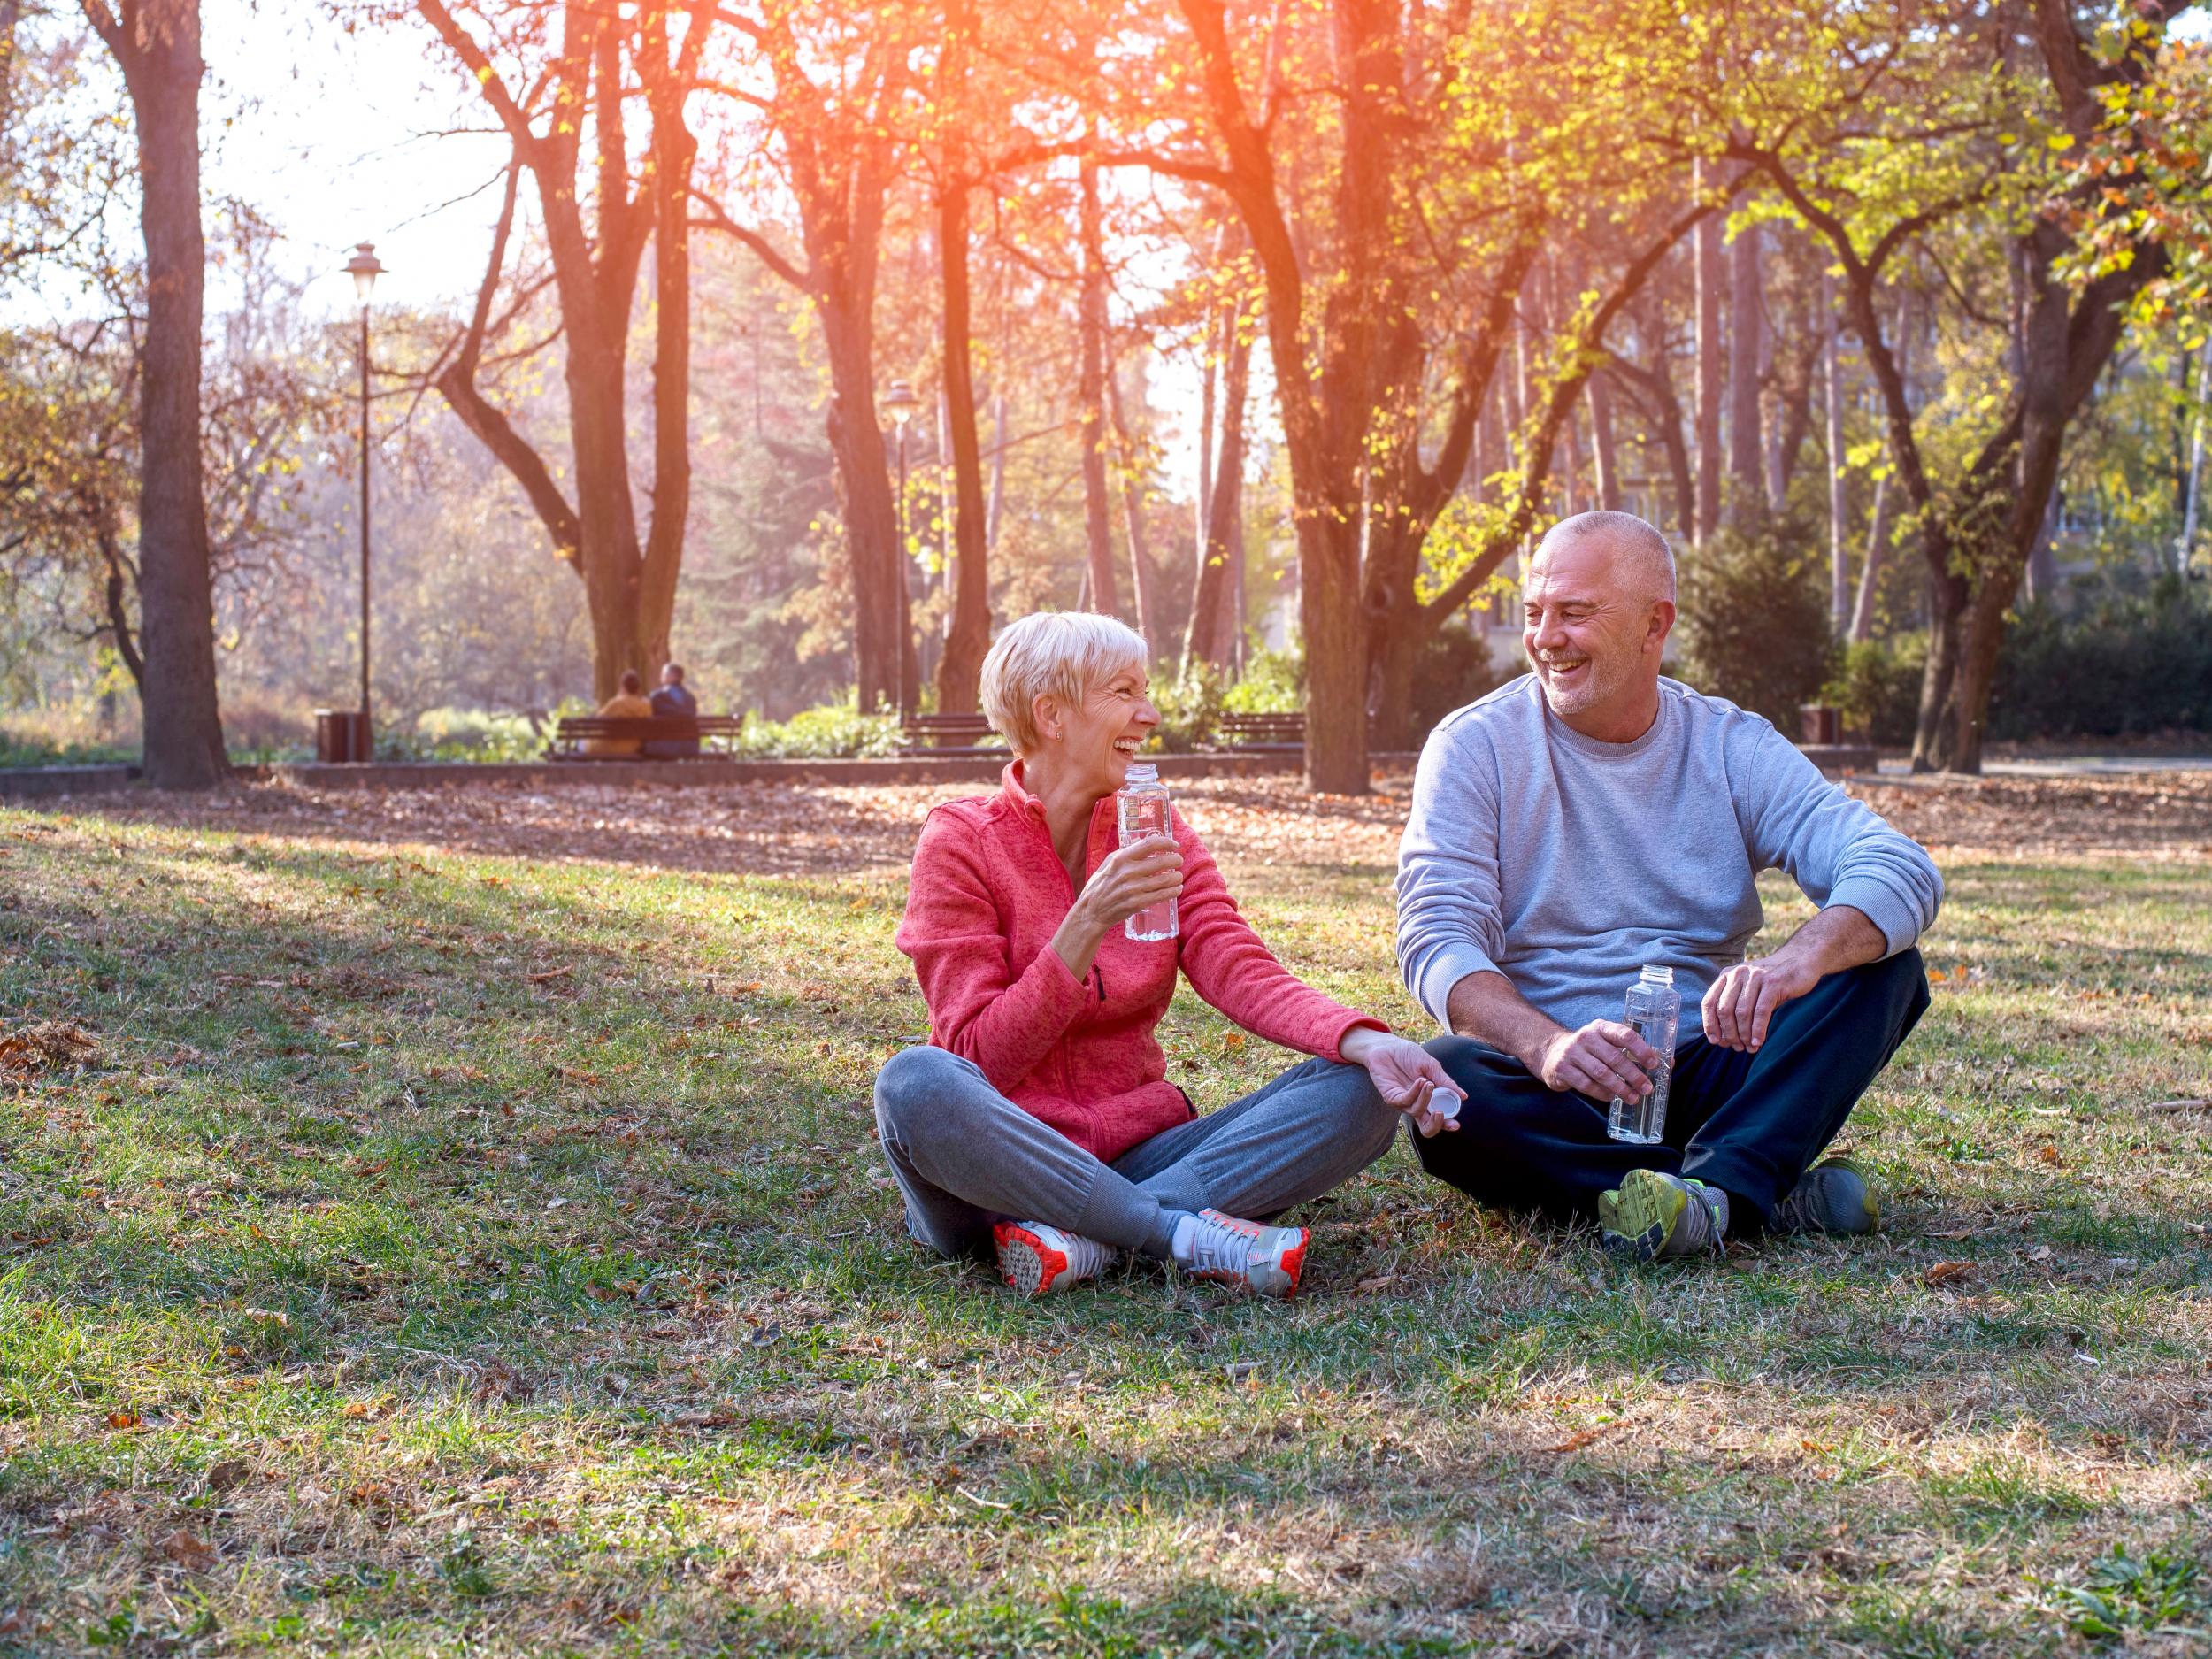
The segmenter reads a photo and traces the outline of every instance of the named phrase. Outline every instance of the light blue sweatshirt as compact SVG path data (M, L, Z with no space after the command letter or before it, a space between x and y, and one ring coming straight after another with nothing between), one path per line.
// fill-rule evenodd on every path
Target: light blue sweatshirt
M1533 1006L1568 1029L1623 1015L1625 995L1644 965L1671 966L1682 1000L1682 1035L1697 1031L1701 995L1724 969L1741 960L1763 920L1755 878L1770 866L1783 869L1817 905L1850 905L1881 929L1890 955L1910 947L1938 914L1943 883L1926 851L1822 776L1766 719L1662 678L1657 719L1643 737L1622 745L1578 734L1549 711L1535 677L1525 674L1449 717L1431 734L1421 757L1396 879L1398 956L1404 983L1442 1025L1451 987L1470 972L1497 971Z

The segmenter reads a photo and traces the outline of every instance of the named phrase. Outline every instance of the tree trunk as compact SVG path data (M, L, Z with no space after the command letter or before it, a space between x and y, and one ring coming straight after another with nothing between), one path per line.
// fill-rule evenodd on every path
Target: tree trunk
M1586 393L1592 429L1598 507L1606 511L1621 511L1622 495L1613 423L1612 392L1609 377L1602 373L1594 373L1587 383Z
M691 368L690 192L698 144L683 115L691 74L672 50L666 34L667 9L648 7L641 24L639 65L651 114L649 193L655 226L653 410L651 513L639 578L634 652L649 684L672 656L671 632L687 525L693 477L689 457L689 394ZM690 27L707 27L695 17Z
M121 67L133 106L142 185L141 222L146 253L146 329L142 350L139 539L140 637L144 776L157 788L200 789L215 786L229 772L219 710L210 551L201 456L201 362L205 250L200 212L199 90L204 75L198 0L143 0L117 22L102 5L88 13Z
M900 675L902 553L898 547L897 514L885 439L875 418L872 329L864 314L855 317L843 297L826 297L818 307L833 390L826 427L842 488L841 512L853 584L858 706L864 713L897 708Z
M1002 520L1006 490L1008 446L1011 441L1009 401L1002 387L1005 370L1002 365L997 377L1002 385L995 385L990 406L994 434L990 485L986 523L986 551L996 550Z
M2212 338L2208 338L2197 355L2194 379L2194 393L2183 496L2182 527L2175 551L2176 569L2185 577L2192 569L2201 517L2200 495L2206 439L2206 414L2208 382L2212 382Z
M1729 412L1729 481L1726 505L1727 522L1742 529L1756 524L1764 517L1765 483L1761 432L1760 369L1763 342L1763 233L1755 224L1740 231L1731 248L1730 340L1727 378Z
M650 675L665 660L692 488L687 442L690 357L689 227L695 142L683 117L709 24L695 11L680 49L668 40L666 8L647 8L639 19L633 59L652 120L642 185L632 192L625 105L634 92L622 65L628 35L596 8L565 7L548 113L526 110L442 0L416 0L416 7L466 69L511 139L515 160L535 181L562 325L573 505L549 465L480 392L474 380L503 266L514 206L513 174L475 310L455 358L436 382L460 418L518 482L554 541L583 581L592 627L595 693L611 696L626 669ZM655 248L656 326L651 524L641 540L632 482L626 374L632 308L649 235ZM581 132L593 122L595 187L586 181Z
M1144 471L1125 419L1118 362L1107 365L1106 384L1116 467L1120 478L1128 545L1133 601L1138 630L1156 653L1162 646L1156 632L1156 585L1149 556L1145 518Z
M1724 257L1721 224L1717 215L1701 220L1695 234L1694 278L1695 299L1694 444L1696 475L1695 514L1690 531L1694 541L1701 544L1719 525L1721 498L1721 416L1724 369L1721 316L1721 293ZM1701 200L1709 188L1706 177L1712 165L1701 160L1696 166L1694 188Z
M1082 265L1079 313L1080 351L1079 378L1081 460L1090 605L1094 611L1118 615L1120 610L1113 566L1105 447L1106 422L1104 371L1107 298L1096 165L1087 157L1080 166L1080 227Z
M937 703L940 712L972 712L979 709L979 669L988 649L990 631L987 529L972 365L969 266L968 184L964 177L948 181L939 200L939 250L941 267L944 406L949 430L955 500L951 515L956 548L954 604L937 675Z
M1656 292L1648 292L1636 321L1640 349L1649 357L1641 381L1648 389L1654 406L1652 427L1666 458L1680 534L1685 541L1694 541L1697 522L1697 484L1686 437L1684 414L1674 382L1663 301Z
M1912 760L1914 771L1979 772L1996 664L2006 621L2058 473L2066 430L2091 396L2122 336L2127 300L2167 268L2162 246L2139 247L2131 264L2088 283L2078 297L2055 269L2071 244L2057 221L2045 217L2024 237L2030 286L2013 419L1977 457L1949 522L1961 527L1955 545L1943 526L1923 528L1923 546L1931 576L1931 648Z
M1893 454L1892 465L1877 481L1870 511L1867 545L1850 625L1850 640L1862 643L1872 638L1878 580L1889 553L1890 518L1895 494L1893 485L1894 468L1902 463ZM1908 411L1910 403L1911 341L1914 310L1910 291L1901 296L1893 362Z
M1218 447L1214 474L1204 486L1209 514L1196 561L1192 608L1183 647L1182 672L1187 674L1200 661L1217 669L1226 669L1229 657L1223 648L1230 634L1224 613L1233 616L1234 607L1229 587L1233 553L1241 539L1241 494L1251 344L1240 319L1231 311L1225 322L1225 361L1223 366Z
M9 132L13 104L12 96L16 78L17 35L23 0L0 0L0 134Z
M1844 409L1832 278L1824 273L1821 289L1820 321L1824 404L1831 565L1831 625L1838 639L1843 638L1851 623L1851 591L1847 528L1847 481L1844 450Z
M1880 573L1886 561L1892 479L1886 475L1877 480L1870 513L1867 543L1849 625L1849 640L1857 644L1872 638L1874 607Z

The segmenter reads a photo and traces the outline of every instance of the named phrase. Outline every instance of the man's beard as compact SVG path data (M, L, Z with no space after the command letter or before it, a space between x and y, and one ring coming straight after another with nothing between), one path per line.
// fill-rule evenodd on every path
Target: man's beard
M1563 687L1555 686L1542 658L1538 659L1540 683L1552 711L1563 717L1580 714L1617 692L1628 677L1624 664L1594 653L1586 658L1587 666L1576 683Z

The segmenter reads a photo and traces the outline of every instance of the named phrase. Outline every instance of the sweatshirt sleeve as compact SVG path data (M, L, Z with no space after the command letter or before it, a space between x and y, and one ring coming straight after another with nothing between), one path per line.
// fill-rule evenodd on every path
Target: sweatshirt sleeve
M1943 879L1926 850L1822 774L1804 755L1763 720L1747 720L1738 738L1744 752L1730 757L1737 807L1755 869L1780 868L1819 906L1847 905L1867 916L1883 932L1888 956L1911 947L1937 917L1943 895Z
M1178 902L1179 965L1202 998L1245 1029L1286 1048L1341 1062L1340 1042L1352 1029L1363 1025L1387 1031L1385 1022L1351 1010L1307 985L1284 967L1240 912L1212 856L1194 830L1177 814L1177 838L1185 859L1183 888Z
M1448 1003L1451 988L1470 973L1502 971L1497 963L1504 944L1499 860L1499 806L1486 748L1466 722L1447 722L1425 744L1417 772L1409 819L1402 839L1395 890L1397 911L1396 949L1403 983L1443 1028L1449 1030Z
M1006 1092L1031 1073L1060 1040L1083 1003L1083 988L1055 950L1044 949L1018 974L1013 971L997 905L983 873L986 852L976 827L941 808L926 819L914 857L907 907L896 937L897 947L912 959L930 1014L933 1042L978 1064L994 1087Z

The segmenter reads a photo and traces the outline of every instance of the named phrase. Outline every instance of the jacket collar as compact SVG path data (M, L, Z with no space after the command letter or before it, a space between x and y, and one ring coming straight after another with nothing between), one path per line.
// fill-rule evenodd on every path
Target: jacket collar
M1025 821L1032 824L1049 840L1050 831L1043 802L1026 788L1020 758L1012 759L1002 770L1001 798L1008 809ZM1090 828L1090 849L1094 856L1098 855L1098 840L1102 832L1102 819L1110 836L1112 829L1114 796L1108 795L1094 803Z

